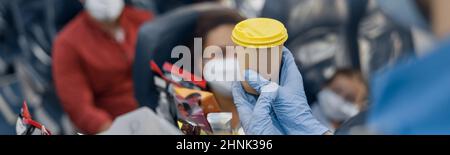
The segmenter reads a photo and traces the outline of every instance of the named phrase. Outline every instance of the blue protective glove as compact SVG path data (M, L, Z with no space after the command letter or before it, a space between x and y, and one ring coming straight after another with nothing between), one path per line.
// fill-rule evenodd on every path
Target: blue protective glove
M321 124L313 117L304 92L302 77L296 65L293 57L290 51L286 48L283 48L282 65L280 81L280 86L261 77L255 72L251 70L246 71L245 76L246 80L250 86L254 88L260 95L257 100L252 98L253 96L245 92L239 82L233 85L233 96L245 131L250 133L269 134L264 132L263 128L268 128L267 131L273 131L276 129L283 134L294 135L321 135L329 130ZM255 123L251 124L253 122L262 120L268 122L267 124ZM271 115L267 110L271 110L271 106L275 114ZM255 105L253 109L251 109L251 105ZM261 117L256 120L255 116ZM269 124L271 126L263 126ZM253 129L257 129L257 131L253 131ZM268 104L272 105L268 107ZM264 105L259 105L261 103Z
M236 107L238 111L240 121L245 133L248 135L279 135L284 134L281 130L280 126L274 114L271 104L276 94L272 93L261 93L259 97L246 93L242 86L241 82L233 82L233 97Z

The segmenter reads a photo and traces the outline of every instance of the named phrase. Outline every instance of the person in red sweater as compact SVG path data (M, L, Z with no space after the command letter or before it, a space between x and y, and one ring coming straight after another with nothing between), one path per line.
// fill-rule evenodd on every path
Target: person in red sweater
M71 120L79 131L86 134L96 134L109 128L113 120L118 116L136 109L138 104L134 97L132 78L132 65L134 60L135 48L139 28L144 22L149 21L152 17L151 13L124 5L124 0L83 0L85 9L62 30L57 37L54 43L53 52L53 76L55 87L63 108L68 114Z

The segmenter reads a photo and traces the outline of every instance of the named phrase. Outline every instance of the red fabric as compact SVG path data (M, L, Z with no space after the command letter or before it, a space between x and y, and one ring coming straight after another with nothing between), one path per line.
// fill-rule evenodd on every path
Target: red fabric
M138 29L145 22L152 18L151 14L147 12L129 7L125 7L124 11L120 18L120 23L126 35L124 43L119 43L112 37L105 32L101 30L98 24L90 18L86 12L82 12L61 31L55 41L53 49L53 76L55 83L57 93L64 109L68 114L78 130L86 134L93 134L98 133L103 124L111 122L115 117L131 111L137 108L138 104L134 97L132 78L132 65L134 58Z

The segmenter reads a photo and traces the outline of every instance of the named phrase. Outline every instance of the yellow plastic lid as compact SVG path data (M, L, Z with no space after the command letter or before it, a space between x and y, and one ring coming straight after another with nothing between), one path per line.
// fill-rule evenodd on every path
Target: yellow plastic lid
M240 46L251 48L268 48L283 45L288 38L287 30L282 23L274 19L266 18L252 18L243 21L237 24L234 29L232 33L232 39L234 43Z

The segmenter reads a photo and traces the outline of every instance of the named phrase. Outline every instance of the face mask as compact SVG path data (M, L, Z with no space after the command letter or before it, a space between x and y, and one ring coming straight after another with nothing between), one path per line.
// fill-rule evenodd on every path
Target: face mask
M354 116L359 112L359 108L354 104L345 100L343 98L332 91L327 89L325 89L320 92L319 91L318 98L319 106L326 116L331 119L335 121L344 121Z
M118 19L122 12L125 5L123 0L86 0L84 6L88 13L95 19L102 22L112 22Z
M209 86L214 92L219 93L223 96L230 97L232 96L232 82L235 81L238 74L238 69L237 60L232 58L228 58L226 59L214 59L207 62L204 69L204 77L206 81L207 81Z

